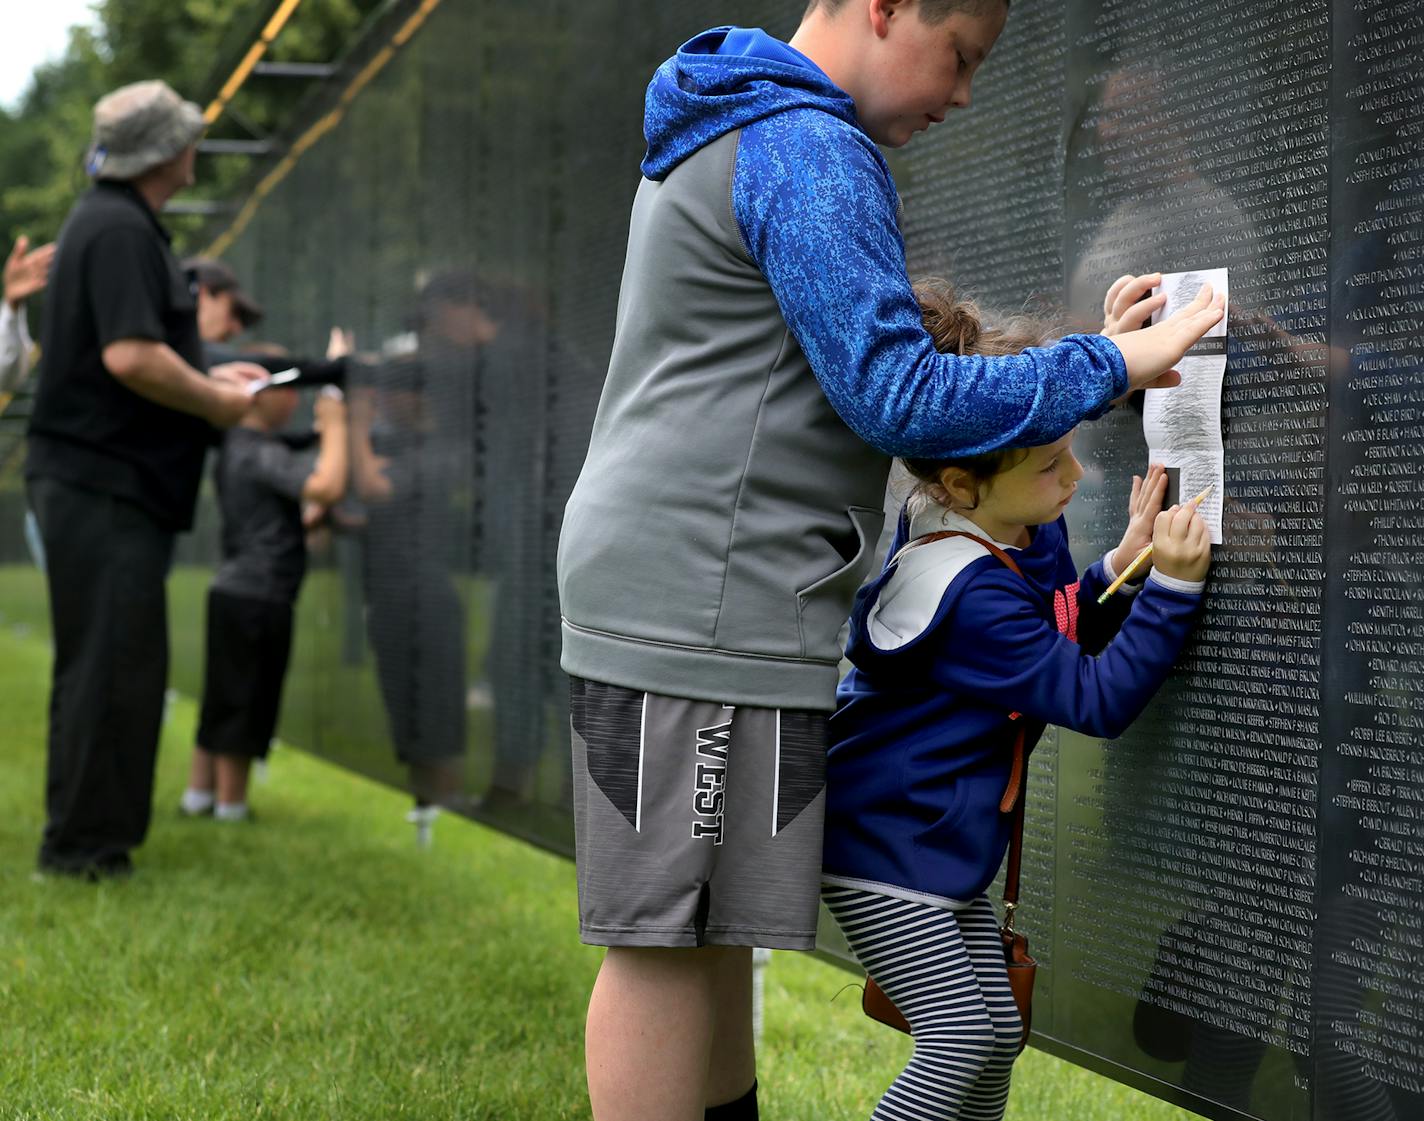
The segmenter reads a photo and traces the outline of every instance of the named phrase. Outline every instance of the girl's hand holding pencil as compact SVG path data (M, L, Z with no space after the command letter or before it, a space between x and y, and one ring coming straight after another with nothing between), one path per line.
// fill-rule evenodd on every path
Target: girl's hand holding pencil
M1152 540L1120 574L1110 587L1099 597L1098 603L1102 604L1151 559L1163 575L1190 582L1198 582L1205 578L1210 562L1210 532L1199 511L1200 504L1214 488L1210 486L1186 504L1174 506L1155 517Z

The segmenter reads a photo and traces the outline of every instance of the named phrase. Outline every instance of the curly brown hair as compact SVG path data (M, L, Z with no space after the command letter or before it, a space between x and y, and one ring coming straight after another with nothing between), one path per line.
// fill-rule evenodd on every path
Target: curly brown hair
M1047 345L1058 332L1049 321L1024 314L1002 318L992 326L985 325L986 316L974 301L958 297L952 284L938 277L917 281L913 289L919 303L924 325L939 352L963 355L1000 356L1017 355L1030 348ZM946 459L902 458L904 465L917 482L914 493L947 508L949 499L939 480L945 468L956 467L968 472L974 480L977 506L979 487L998 474L1020 463L1029 453L1026 448L1006 448L976 455Z

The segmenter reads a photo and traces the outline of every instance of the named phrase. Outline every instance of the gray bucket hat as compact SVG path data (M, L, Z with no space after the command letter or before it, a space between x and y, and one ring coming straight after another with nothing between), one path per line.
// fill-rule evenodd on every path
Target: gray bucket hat
M206 127L203 113L195 103L184 100L163 81L149 80L124 86L106 95L94 107L93 139L87 157L86 168L90 176L97 179L130 180L176 157L200 138Z

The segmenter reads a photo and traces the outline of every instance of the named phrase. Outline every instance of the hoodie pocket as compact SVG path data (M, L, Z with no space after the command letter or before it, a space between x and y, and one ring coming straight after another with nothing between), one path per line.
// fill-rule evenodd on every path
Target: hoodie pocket
M856 535L855 554L843 565L797 592L802 657L827 662L839 662L841 654L838 635L848 617L855 593L863 581L874 558L874 553L885 518L885 510L865 507L849 507L847 513Z

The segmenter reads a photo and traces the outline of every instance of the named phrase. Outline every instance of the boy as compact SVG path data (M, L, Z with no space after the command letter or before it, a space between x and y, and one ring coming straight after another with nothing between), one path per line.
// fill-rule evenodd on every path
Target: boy
M814 0L789 45L754 30L720 28L695 37L657 72L647 94L645 175L634 202L615 341L587 460L568 506L558 553L565 670L570 674L582 939L610 947L590 1001L585 1050L596 1121L687 1121L757 1117L750 1015L750 946L813 947L820 866L826 713L834 706L841 627L879 536L890 455L949 456L1052 441L1129 391L1156 383L1222 312L1208 297L1179 318L1121 339L1073 335L1052 348L994 360L939 354L924 329L905 269L894 182L876 144L898 146L969 101L971 82L1008 16L1004 0Z
M277 436L296 411L298 392L280 385L258 391L246 417L225 437L215 471L222 519L222 559L208 596L207 646L201 714L188 785L181 798L181 810L190 817L211 812L220 821L246 821L248 776L252 760L266 757L274 733L291 642L293 608L306 566L302 504L330 507L340 500L346 487L348 451L346 413L339 389L324 388L315 405L319 444L316 454L295 452Z

